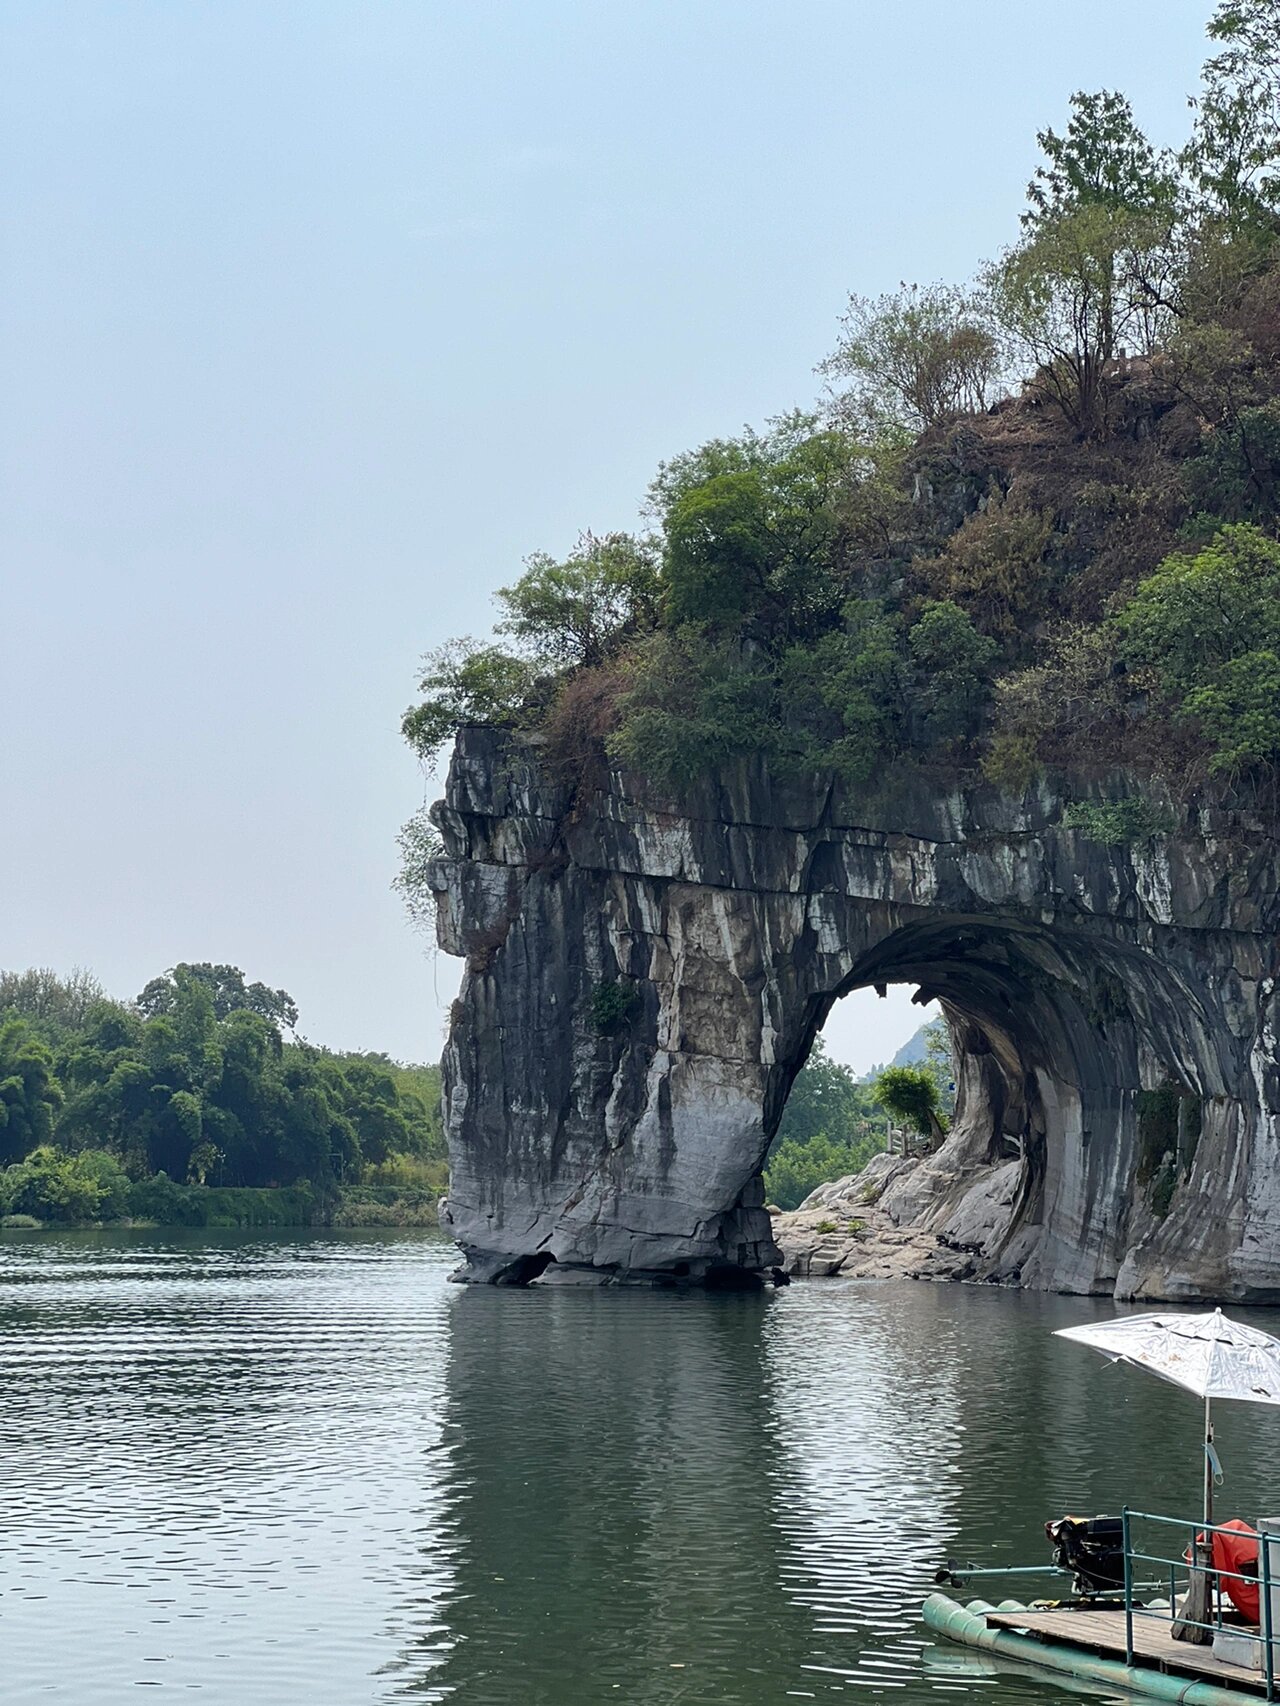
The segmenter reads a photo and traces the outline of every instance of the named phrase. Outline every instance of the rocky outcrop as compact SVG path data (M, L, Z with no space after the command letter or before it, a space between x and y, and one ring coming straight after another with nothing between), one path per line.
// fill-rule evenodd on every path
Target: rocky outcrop
M773 1228L786 1277L901 1278L964 1280L991 1273L990 1265L1006 1236L1023 1177L1021 1159L986 1164L966 1178L961 1192L931 1160L879 1155L861 1172L820 1186L793 1212L773 1211Z
M945 1006L962 1071L953 1134L938 1154L885 1187L884 1211L931 1232L982 1200L974 1274L1041 1287L1127 1296L1280 1299L1280 1075L1277 990L1278 846L1260 822L1206 803L1181 812L1172 835L1108 848L1064 824L1064 800L1086 792L1043 785L1023 796L891 776L875 792L751 766L703 779L676 798L618 771L576 792L546 772L536 747L484 729L460 735L437 820L446 849L433 874L441 946L468 961L443 1063L452 1183L444 1216L465 1252L467 1277L484 1280L734 1280L779 1268L782 1258L760 1186L760 1166L792 1082L833 1002L852 988L906 981ZM1122 797L1123 777L1092 786L1093 797ZM968 1199L1002 1167L999 1197Z

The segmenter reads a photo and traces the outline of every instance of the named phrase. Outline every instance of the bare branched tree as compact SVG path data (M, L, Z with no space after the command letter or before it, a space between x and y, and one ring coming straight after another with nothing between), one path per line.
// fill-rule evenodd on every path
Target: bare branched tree
M977 298L945 283L922 286L911 285L876 298L851 295L836 350L818 368L831 384L836 408L855 428L878 433L889 427L919 432L950 413L984 409L1000 385L1000 353L998 341Z

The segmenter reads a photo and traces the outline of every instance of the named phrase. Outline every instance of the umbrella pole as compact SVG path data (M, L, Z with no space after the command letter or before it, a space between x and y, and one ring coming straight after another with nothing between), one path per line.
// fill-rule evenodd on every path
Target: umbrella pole
M1207 1598L1207 1621L1215 1622L1215 1591L1217 1587L1217 1578L1211 1567L1213 1556L1213 1536L1210 1531L1213 1520L1213 1460L1212 1456L1213 1432L1210 1396L1206 1395L1205 1402L1204 1479L1204 1516L1207 1557L1206 1581L1208 1589Z

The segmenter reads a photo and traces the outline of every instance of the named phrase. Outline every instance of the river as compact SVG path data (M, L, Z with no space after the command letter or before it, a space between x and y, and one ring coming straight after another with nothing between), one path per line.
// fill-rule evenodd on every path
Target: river
M6 1702L120 1706L144 1687L221 1706L354 1706L404 1700L481 1706L742 1705L881 1693L904 1702L993 1690L1010 1705L1065 1697L1055 1683L928 1643L917 1610L939 1560L965 1553L1011 1563L1043 1557L1046 1516L1119 1507L1195 1509L1199 1467L1195 1400L1048 1336L1052 1327L1111 1312L1106 1304L979 1288L816 1282L758 1295L470 1290L446 1284L454 1252L436 1233L137 1233L11 1234L0 1246L0 1639ZM1276 1412L1224 1406L1219 1436L1228 1477L1219 1512L1250 1517L1280 1491L1266 1473L1280 1436Z

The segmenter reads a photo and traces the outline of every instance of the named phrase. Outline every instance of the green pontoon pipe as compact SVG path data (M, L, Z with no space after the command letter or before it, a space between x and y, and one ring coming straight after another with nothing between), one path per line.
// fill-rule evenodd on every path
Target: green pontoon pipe
M1056 1671L1102 1683L1112 1690L1138 1692L1183 1706L1240 1706L1241 1700L1260 1699L1255 1687L1226 1688L1138 1665L1107 1659L1085 1650L986 1625L984 1612L996 1609L978 1600L966 1608L942 1594L930 1594L923 1606L923 1620L928 1628L961 1644L1017 1660L1044 1670ZM1013 1612L1027 1608L1011 1604L1003 1609Z

